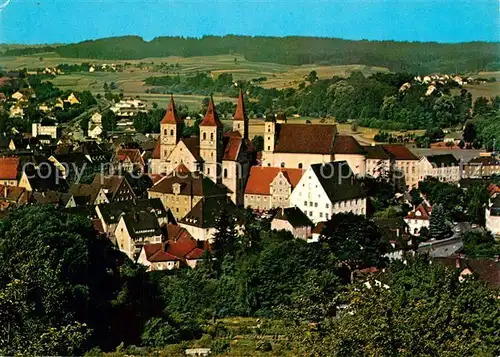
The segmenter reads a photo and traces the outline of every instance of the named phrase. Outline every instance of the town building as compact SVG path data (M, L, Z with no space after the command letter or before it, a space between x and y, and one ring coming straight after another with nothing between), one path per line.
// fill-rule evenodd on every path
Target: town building
M466 178L478 178L489 177L493 175L500 175L500 161L497 157L493 156L480 156L470 160L463 165L463 176Z
M302 239L307 241L311 236L311 232L314 225L308 217L297 207L292 207L288 208L281 208L274 217L271 222L271 229L276 230L282 230L289 231L295 238Z
M485 225L486 229L490 231L494 236L500 236L500 195L494 195L490 200L489 204L485 212Z
M422 228L426 227L425 228L429 229L430 223L430 217L432 212L432 208L427 202L423 202L410 212L404 219L409 228L409 233L415 235L419 235Z
M0 157L0 185L9 186L17 186L19 181L21 170L20 165L20 161L19 157Z
M303 175L290 196L290 204L300 209L315 223L322 221L329 220L333 214L350 212L360 215L366 215L367 202L365 193L360 182L352 171L347 161L341 161L322 164L314 164L309 167Z
M56 139L60 137L61 136L61 132L60 127L59 129L57 125L52 125L46 126L39 123L33 123L32 126L32 135L33 137L44 136L48 136L54 139Z
M418 168L419 158L414 155L405 145L389 144L387 145L382 145L383 149L389 153L393 159L394 165L393 172L394 170L394 177L400 187L410 189L417 186L419 179L419 175Z
M198 171L192 172L188 170L186 166L180 164L175 171L162 178L152 187L148 191L148 198L159 198L165 206L170 208L176 219L180 220L187 214L204 198L220 197L224 198L228 196L229 192L224 185L216 183Z
M380 177L385 177L389 175L392 171L394 163L393 157L391 156L390 152L386 151L383 146L377 145L370 146L363 146L363 148L366 153L366 174L370 176L375 178Z
M461 175L461 169L457 160L452 154L444 154L440 155L430 155L421 157L418 165L419 181L423 181L426 177L432 177L437 179L442 182L457 183L460 181Z
M178 221L179 225L186 229L195 239L212 243L214 235L216 232L216 225L217 221L222 214L225 214L236 220L236 228L239 229L243 220L243 215L229 197L221 196L213 196L211 197L204 197L196 203L196 204L183 218Z
M130 173L138 171L145 172L146 165L141 152L139 149L118 149L115 153L115 155L113 159L113 163L116 171L121 172L121 173L126 172Z
M327 163L335 161L347 161L355 174L364 176L366 171L365 160L365 152L362 146L358 143L354 137L338 134L336 125L307 124L278 124L274 116L270 115L265 121L264 144L264 149L262 155L262 166L293 168L305 169L314 164L323 163Z
M301 178L305 170L296 168L282 168L272 167L252 166L245 190L244 206L257 210L267 210L278 207L290 207L289 196Z

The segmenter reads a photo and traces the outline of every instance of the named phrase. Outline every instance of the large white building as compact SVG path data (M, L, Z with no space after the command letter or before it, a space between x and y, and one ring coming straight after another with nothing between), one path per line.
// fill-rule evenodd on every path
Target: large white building
M328 220L333 214L350 212L360 215L366 215L367 202L365 193L361 185L361 182L357 179L346 161L342 161L323 164L313 164L305 172L290 196L290 205L300 208L307 216L309 219L315 223Z
M419 235L422 228L426 228L429 229L430 223L430 218L432 211L432 207L425 202L420 204L405 217L404 220L408 225L410 234Z
M275 117L271 115L266 119L264 137L264 149L262 155L262 166L293 168L305 169L314 164L323 163L327 163L335 161L347 161L355 174L364 176L366 171L365 162L365 152L362 146L358 143L354 137L338 134L336 125L308 124L299 124L277 123Z
M490 231L493 235L500 235L500 195L496 195L495 197L491 199L488 207L486 208L485 217L486 224L485 225L486 229Z
M461 175L461 170L458 162L452 154L443 154L441 155L436 155L424 156L420 159L418 167L419 175L419 181L423 181L427 177L432 177L444 182L456 183L460 181Z

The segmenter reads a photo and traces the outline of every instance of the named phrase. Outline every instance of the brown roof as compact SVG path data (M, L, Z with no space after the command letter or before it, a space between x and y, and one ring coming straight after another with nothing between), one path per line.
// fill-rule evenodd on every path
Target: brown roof
M158 183L151 187L149 191L167 194L173 194L173 184L180 184L180 195L197 196L226 196L227 192L227 188L224 186L216 184L210 179L202 175L200 172L180 173L174 171L174 172L160 180Z
M127 157L129 158L132 163L137 164L144 166L145 164L140 151L139 149L120 149L116 151L116 154L120 161L122 161Z
M245 190L245 194L270 195L270 184L281 171L291 185L293 190L300 180L304 172L302 169L290 168L262 167L260 166L253 166L251 169Z
M311 233L314 234L322 234L324 229L326 225L326 223L325 221L321 221L320 223L319 221L313 229Z
M337 135L334 140L333 150L335 154L355 154L364 155L365 153L363 148L357 141L354 137L346 135Z
M417 206L415 210L410 212L405 218L408 219L415 219L426 220L430 219L431 211L432 213L432 208L426 204L422 203ZM421 214L417 215L417 213L418 212Z
M242 138L237 136L224 136L223 141L224 139L223 160L237 161L238 155L240 151L241 146L242 142Z
M333 125L307 124L282 124L277 127L278 137L275 152L290 153L328 154L333 154L333 147L336 131L336 127Z
M161 153L161 142L159 137L156 143L155 147L153 151L152 158L155 159L160 159Z
M173 95L171 95L170 103L164 118L161 122L161 124L179 124L183 123L183 121L179 116L176 110Z
M480 156L470 160L468 163L469 164L479 165L479 164L487 166L492 165L500 165L500 160L496 159L495 157L489 156Z
M203 120L200 124L200 126L214 126L221 127L223 126L221 121L220 121L213 102L213 98L210 98L209 101L207 111Z
M393 156L395 160L419 160L406 146L402 145L392 144L394 145L383 145L382 147L388 152L393 155Z
M442 264L447 267L452 268L460 269L462 271L468 268L482 280L494 287L500 287L500 263L494 260L488 259L479 259L463 258L459 256L453 256L449 257L444 257L434 258L434 261L438 262Z
M246 119L245 112L244 103L243 92L241 88L240 88L237 105L235 113L233 117L233 120L243 121Z
M363 146L363 148L366 153L366 157L367 159L386 160L391 158L391 156L389 152L385 150L382 146L378 145L373 145L375 146Z
M93 186L107 190L107 195L111 197L111 200L114 200L115 196L120 192L120 188L128 192L135 198L135 194L132 188L128 182L125 177L116 175L108 176L101 174L97 174L94 178L92 185Z
M162 243L155 243L153 244L147 244L143 246L144 252L145 250L146 257L149 262L156 262L173 261L180 260L179 258L165 251Z
M181 140L186 146L191 153L195 158L195 159L199 161L203 161L203 160L200 155L199 138L196 136L192 136L190 137L186 137L181 139Z
M0 158L0 179L5 180L16 180L18 175L19 165L19 157L7 157L3 158Z

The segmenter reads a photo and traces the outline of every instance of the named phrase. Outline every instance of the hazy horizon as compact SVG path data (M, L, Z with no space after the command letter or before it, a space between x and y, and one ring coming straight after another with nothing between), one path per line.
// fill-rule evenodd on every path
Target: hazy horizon
M117 36L139 36L148 42L156 37L169 36L193 37L234 35L279 37L296 36L326 37L353 40L458 43L463 42L500 42L499 19L499 3L495 0L442 0L428 1L390 0L370 1L366 0L324 1L287 1L281 0L261 1L257 0L237 2L230 0L141 1L133 0L72 1L62 0L0 0L0 44L64 44Z

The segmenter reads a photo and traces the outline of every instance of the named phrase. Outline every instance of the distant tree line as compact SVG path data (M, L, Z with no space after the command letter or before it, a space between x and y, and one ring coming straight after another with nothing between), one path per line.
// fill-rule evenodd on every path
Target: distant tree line
M409 71L421 74L436 72L459 73L484 70L494 71L500 69L500 57L497 43L476 42L448 44L416 42L370 41L365 40L357 41L332 38L304 37L257 37L228 35L223 37L215 36L205 36L201 38L167 37L158 37L148 42L137 36L116 37L85 41L80 43L59 46L36 48L20 48L7 50L4 55L11 56L31 55L37 53L53 51L64 57L131 60L152 57L182 56L187 57L238 53L243 55L247 60L294 65L317 63L334 65L357 64L385 67L393 71Z

